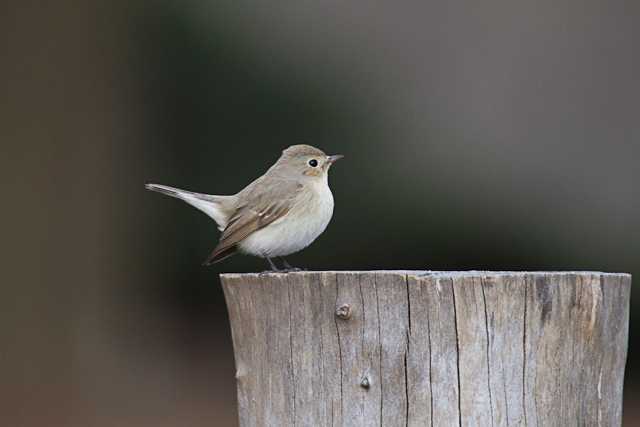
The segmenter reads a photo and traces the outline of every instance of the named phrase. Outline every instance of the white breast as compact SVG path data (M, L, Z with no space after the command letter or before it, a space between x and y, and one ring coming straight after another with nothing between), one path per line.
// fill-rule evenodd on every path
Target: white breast
M299 202L285 216L264 228L253 233L238 245L243 252L256 256L269 257L286 256L301 250L311 244L326 228L333 214L334 202L332 194L326 182L321 181L310 186L306 196L300 198Z

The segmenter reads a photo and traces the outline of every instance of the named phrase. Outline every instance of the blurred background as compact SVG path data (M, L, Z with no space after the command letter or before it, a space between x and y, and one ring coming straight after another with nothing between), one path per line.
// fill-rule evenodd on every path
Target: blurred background
M326 232L307 250L290 258L291 263L313 269L584 269L631 273L640 278L640 108L640 3L625 0L449 1L376 4L330 0L319 2L128 1L42 2L7 0L1 7L2 48L0 120L3 254L0 307L0 426L236 426L234 363L227 316L218 273L264 270L263 260L239 256L207 269L199 265L218 241L215 225L204 215L182 203L142 189L147 180L218 195L234 193L263 172L289 144L308 143L347 157L333 168L330 179L336 202L334 218ZM638 422L640 401L639 290L634 287L624 414L626 426Z

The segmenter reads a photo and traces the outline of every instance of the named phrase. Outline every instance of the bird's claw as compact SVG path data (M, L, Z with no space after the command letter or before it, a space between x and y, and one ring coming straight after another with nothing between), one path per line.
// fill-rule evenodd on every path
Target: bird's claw
M289 273L307 271L307 270L302 268L292 267L293 268L289 268L274 270L266 270L259 273L258 272L259 276L264 276L275 273L280 273L285 274Z
M263 271L258 273L259 276L265 276L273 273L277 273L281 271L279 270L265 270Z

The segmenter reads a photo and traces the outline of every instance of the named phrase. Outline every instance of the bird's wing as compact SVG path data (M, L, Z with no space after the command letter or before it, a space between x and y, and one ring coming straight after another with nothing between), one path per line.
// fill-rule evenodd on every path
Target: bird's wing
M204 263L204 265L209 265L220 261L236 253L238 244L254 232L263 228L286 215L291 209L297 193L302 189L302 185L294 181L268 177L264 177L253 183L238 194L239 204L236 210L231 216L227 225L222 234L219 243Z

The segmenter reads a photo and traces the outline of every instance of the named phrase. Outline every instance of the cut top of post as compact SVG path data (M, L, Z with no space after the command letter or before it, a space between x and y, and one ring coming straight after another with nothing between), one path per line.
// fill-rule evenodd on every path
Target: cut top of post
M627 273L611 272L570 270L564 271L500 271L478 270L452 271L424 270L321 270L316 271L280 272L240 273L221 273L220 277L226 279L233 279L245 276L256 276L289 275L300 276L311 275L320 273L339 274L399 274L419 277L430 276L435 278L440 277L454 278L473 277L486 277L509 276L520 277L528 275L544 276L547 275L594 275L615 276L631 278L631 274Z

